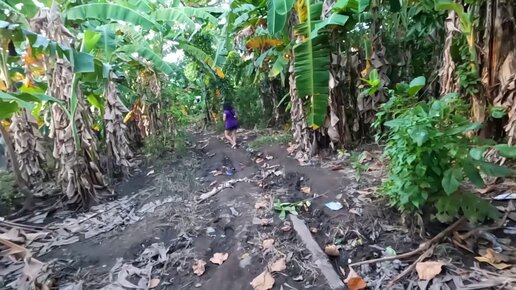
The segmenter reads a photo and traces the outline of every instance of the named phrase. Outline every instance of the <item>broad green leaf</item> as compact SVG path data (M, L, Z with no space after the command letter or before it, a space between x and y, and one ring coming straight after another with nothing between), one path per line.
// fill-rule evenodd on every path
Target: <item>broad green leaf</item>
M167 62L163 61L162 57L156 54L155 52L148 48L135 45L128 45L120 48L119 51L124 51L130 54L136 53L143 58L147 60L153 64L154 68L170 76L174 75L174 71L172 68Z
M203 8L181 7L171 8L161 9L155 12L153 16L156 21L165 22L169 23L172 26L179 24L184 25L191 30L196 30L195 19L202 19L214 24L216 24L217 20L214 16L209 13L209 10Z
M96 3L92 4L86 4L73 7L67 10L65 14L67 19L72 20L77 20L96 19L102 21L115 21L115 20L128 22L135 25L139 25L146 29L161 29L160 25L150 18L130 8L115 4L107 3Z
M491 107L490 110L490 114L492 118L499 119L504 117L505 116L506 116L505 108L503 107Z
M501 156L512 159L516 158L516 146L511 146L507 144L498 144L500 145L496 145L495 147Z
M87 53L91 52L95 47L99 41L101 37L101 34L97 32L89 30L85 30L87 31L84 31L84 40L83 38L84 44L84 51Z
M413 141L417 143L418 146L422 146L428 139L428 131L422 128L416 128L410 132L410 135Z
M483 126L479 123L473 123L471 124L465 125L451 129L446 132L446 134L453 135L459 134L463 134L470 131L475 131L481 128Z
M99 96L97 96L92 94L87 96L87 101L94 107L99 110L103 110L103 107L100 99Z
M115 33L107 26L101 26L103 27L98 27L97 29L101 35L101 37L98 42L98 47L104 52L106 60L110 60L112 55L116 48L116 44Z
M283 30L289 15L288 14L292 8L293 4L294 4L294 0L268 0L267 28L269 32L269 34L273 35Z
M207 54L202 50L196 47L183 42L179 43L179 47L185 51L185 53L193 57L203 64L205 64L213 70L218 77L223 78L224 78L224 74L221 68L216 65L214 60Z
M485 147L475 147L470 149L469 154L474 160L482 160L483 158L484 153L486 149Z
M476 161L476 163L475 164L479 166L481 171L490 176L497 177L503 177L512 176L514 173L514 171L506 167L500 166L495 164L482 161Z
M36 14L39 10L39 8L35 5L33 0L6 0L5 2L15 9L19 11L22 14L29 19L35 16ZM21 9L22 10L20 10L16 8L20 4L22 4Z
M334 12L335 11L341 12L345 12L350 13L348 12L360 13L364 12L370 4L370 0L337 0L333 7Z
M426 79L423 75L412 80L409 85L407 92L410 95L408 96L413 96L417 94L425 85L426 83Z
M94 58L92 55L82 52L76 52L78 53L73 53L74 59L73 57L74 60L72 64L74 73L82 73L95 72Z
M0 120L9 118L20 109L17 103L15 102L9 102L1 100L0 101Z
M273 78L277 76L282 72L283 72L285 68L288 64L288 60L282 55L281 55L279 56L278 56L269 73L269 77L271 77Z
M463 169L466 176L476 187L481 188L485 187L485 184L483 179L480 174L479 170L475 167L473 163L469 162L465 162L463 165Z
M390 5L390 11L394 13L400 12L401 11L401 7L400 0L391 0L389 1Z
M457 191L460 187L463 176L462 170L459 168L450 168L444 172L442 181L441 183L443 188L448 195L449 195Z
M330 25L337 25L341 26L345 24L349 18L348 16L337 14L332 14L331 16L320 22L316 24L315 25L314 29L310 32L310 37L313 38L317 37L320 30Z

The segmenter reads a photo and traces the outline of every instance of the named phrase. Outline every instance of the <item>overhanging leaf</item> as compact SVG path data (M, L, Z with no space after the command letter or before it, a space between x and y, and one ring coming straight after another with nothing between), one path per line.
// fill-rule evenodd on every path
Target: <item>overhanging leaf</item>
M414 96L416 94L424 87L426 82L426 79L423 75L412 80L409 85L407 92L410 96Z
M317 37L320 30L325 28L330 25L337 25L341 26L345 24L349 18L349 17L344 15L338 14L332 14L331 16L320 22L316 24L315 25L314 30L310 33L310 37L312 38Z
M170 65L164 61L163 61L162 57L158 55L153 51L148 48L134 45L129 45L120 48L119 50L128 52L130 54L136 52L140 56L153 64L154 68L170 76L174 74L174 71Z
M71 20L75 20L96 19L101 21L112 20L118 20L131 23L135 25L139 25L146 29L160 29L160 25L153 20L133 9L116 4L108 3L96 3L92 4L86 4L73 7L67 10L65 14L67 19Z
M288 16L288 12L291 10L295 0L268 0L267 28L270 34L273 35L283 30L287 20Z
M457 191L460 186L463 176L462 170L459 168L450 168L444 172L444 175L442 180L442 184L443 188L447 194L451 194Z
M16 102L8 102L0 100L0 120L9 118L20 109L18 105Z
M513 159L516 158L516 146L511 146L507 144L498 144L500 145L496 145L495 147L500 155L504 157Z
M183 7L176 7L172 8L160 9L153 14L154 19L158 21L165 22L169 23L186 25L187 28L193 30L195 29L195 19L202 19L214 24L217 23L217 19L209 13L207 9L203 8Z
M512 170L506 167L501 166L494 164L482 161L476 161L476 164L480 167L481 171L485 172L487 175L495 177L505 177L513 175L514 173Z

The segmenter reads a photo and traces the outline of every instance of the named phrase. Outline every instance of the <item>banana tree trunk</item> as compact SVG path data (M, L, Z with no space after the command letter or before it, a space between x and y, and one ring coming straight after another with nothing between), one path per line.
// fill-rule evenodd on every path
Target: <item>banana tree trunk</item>
M129 111L122 103L119 98L118 92L112 74L105 85L105 93L106 103L104 116L106 132L106 141L108 157L109 158L107 166L108 174L112 177L121 173L127 177L130 173L131 164L130 160L133 156L127 136L127 128L123 121L125 113Z
M446 19L445 26L445 39L442 62L442 66L440 72L440 91L441 97L449 93L458 92L458 87L459 87L457 79L455 77L456 65L452 58L451 52L453 35L458 29L458 18L453 10L450 10Z
M33 117L28 113L26 109L23 109L12 117L12 121L10 129L13 134L13 143L15 151L18 156L18 162L23 179L24 179L29 187L32 187L42 182L46 176L46 172L42 169L45 158L45 149L43 144L42 137L39 133L36 123Z

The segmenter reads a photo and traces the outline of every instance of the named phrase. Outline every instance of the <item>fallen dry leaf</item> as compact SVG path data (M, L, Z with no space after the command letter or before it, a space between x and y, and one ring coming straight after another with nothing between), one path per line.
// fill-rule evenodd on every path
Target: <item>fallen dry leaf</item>
M307 186L302 187L300 188L301 192L308 194L311 192L311 188Z
M257 158L255 161L257 164L261 163L265 160L262 158Z
M266 249L271 249L273 247L274 243L274 239L267 239L262 242L262 245L265 250Z
M262 208L266 209L269 205L269 202L268 201L264 199L262 199L258 200L255 204L255 209L259 209Z
M499 270L507 269L508 268L512 267L512 265L505 263L502 262L507 260L506 259L502 254L496 253L493 249L487 248L484 255L479 257L475 257L475 259L481 262L485 262L489 264Z
M271 265L270 270L272 272L280 272L286 269L286 262L285 258L280 258Z
M290 222L287 221L286 220L281 228L282 231L287 232L291 230L292 228Z
M273 286L275 281L270 272L266 271L265 271L261 273L261 274L254 278L252 282L250 283L254 290L267 290L272 289Z
M310 230L311 233L316 234L318 231L318 229L314 227L311 227Z
M273 156L267 155L265 158L268 160L272 160L274 157Z
M194 272L197 276L201 276L205 271L205 265L207 264L204 260L198 259L196 259L194 264L192 267Z
M336 245L332 244L328 245L326 245L324 250L327 255L335 257L340 256L340 253Z
M215 253L213 257L211 258L210 259L211 262L215 264L221 265L228 258L229 254L227 253Z
M270 219L264 218L259 219L261 218L254 217L252 222L256 225L262 225L264 226L269 225L273 223L273 219L271 217Z
M366 288L367 286L366 282L350 267L349 266L350 271L347 277L344 281L348 287L349 290L358 290ZM343 272L342 268L341 271Z
M160 283L160 279L156 279L158 278L154 279L151 279L149 282L148 288L151 289L156 288L159 284Z
M419 279L422 280L430 280L437 276L437 275L441 273L444 263L437 261L428 261L426 262L420 262L416 264L416 270L418 274Z

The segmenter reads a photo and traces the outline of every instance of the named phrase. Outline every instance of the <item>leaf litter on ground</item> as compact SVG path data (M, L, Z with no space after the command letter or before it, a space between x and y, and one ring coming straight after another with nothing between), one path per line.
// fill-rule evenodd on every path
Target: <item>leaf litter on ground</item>
M274 247L274 241L275 243L274 239L267 239L262 242L262 247L265 249L270 249Z
M441 273L443 264L445 263L438 261L429 261L425 262L420 262L416 264L416 271L420 280L430 280L437 276L437 275Z
M270 272L279 272L283 271L287 268L286 263L286 262L285 258L281 258L277 260L269 267Z
M194 265L192 267L194 274L197 274L195 275L199 276L203 275L205 271L205 267L207 263L204 260L200 259L195 259Z
M348 290L359 290L363 289L367 287L367 284L364 279L357 274L350 266L348 275L344 281L346 284L348 288ZM343 274L345 273L345 272L341 267L340 269Z
M275 280L270 272L266 271L265 271L253 279L251 283L250 283L254 290L268 290L273 288L275 281Z
M211 259L210 257L210 262L214 263L215 264L222 265L227 259L229 255L228 253L215 253Z

